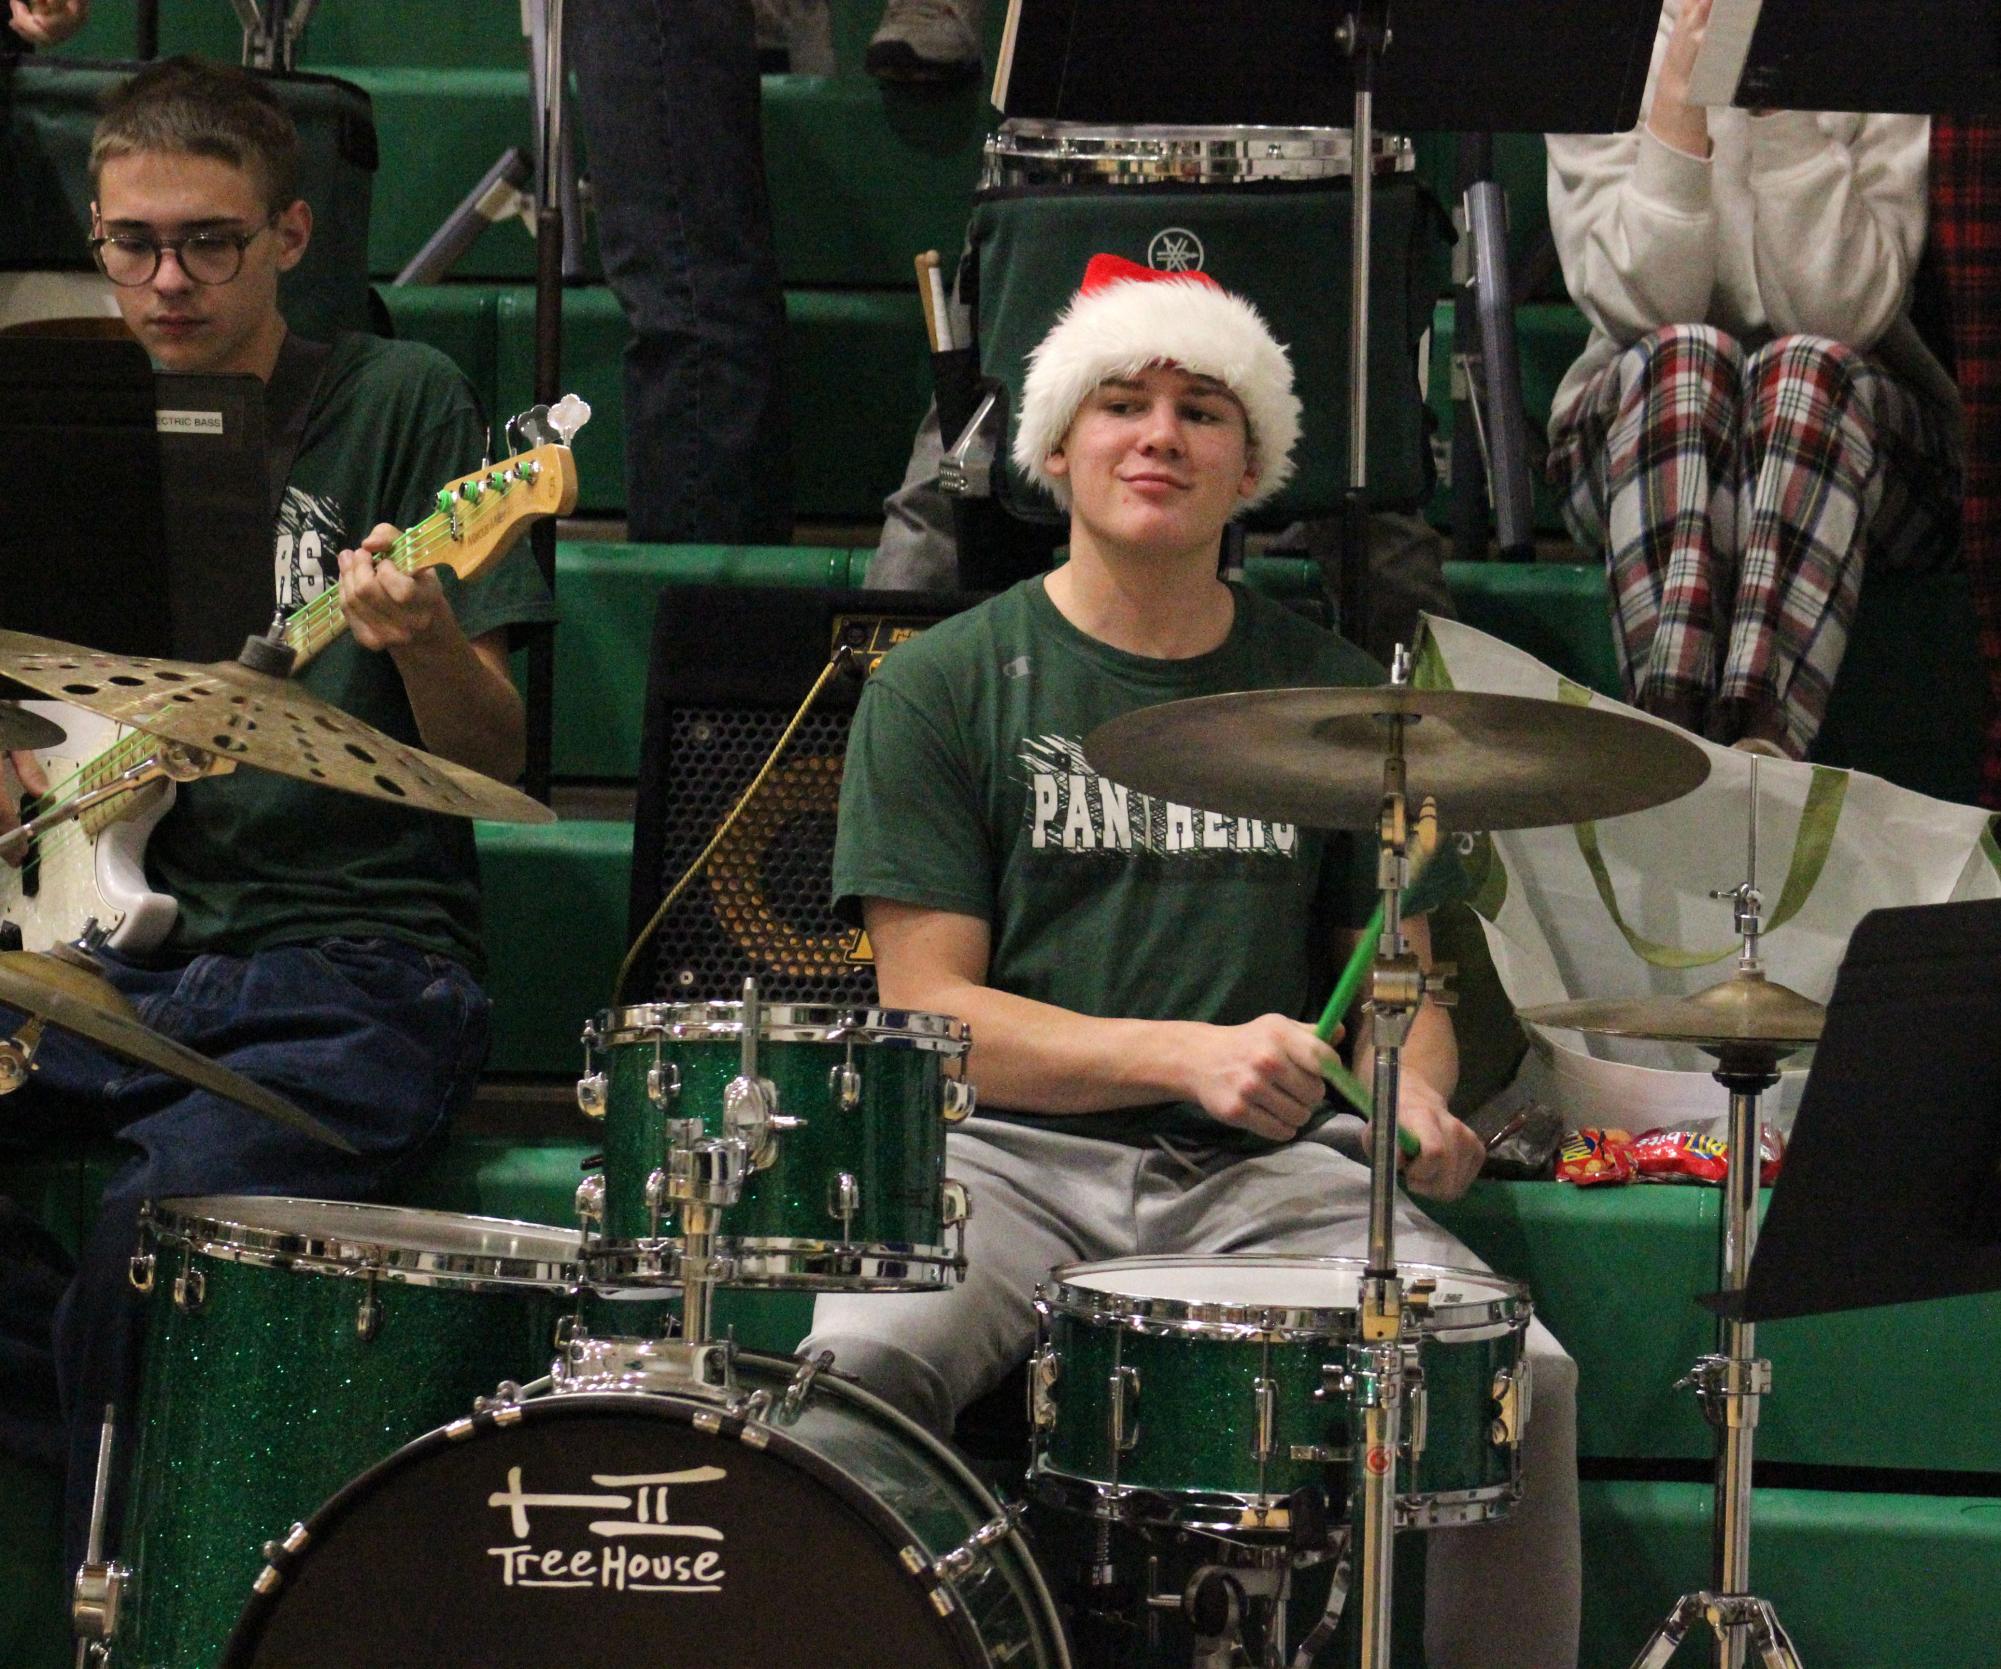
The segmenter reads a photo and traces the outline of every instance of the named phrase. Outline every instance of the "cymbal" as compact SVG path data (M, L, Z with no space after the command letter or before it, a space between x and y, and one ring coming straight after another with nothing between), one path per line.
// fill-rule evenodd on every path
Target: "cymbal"
M553 813L533 798L454 763L400 742L310 694L298 682L261 673L235 662L192 663L149 657L117 656L19 632L0 631L0 675L144 732L232 761L327 787L431 812L517 823L553 822Z
M1739 974L1688 997L1656 996L1617 1000L1588 1000L1538 1006L1520 1011L1521 1019L1542 1026L1615 1036L1692 1044L1711 1049L1769 1044L1789 1051L1819 1040L1825 1017L1824 1006L1765 976Z
M12 701L0 701L0 749L44 749L59 745L67 735L60 726L37 714L30 713Z
M1426 795L1436 798L1442 823L1474 831L1550 826L1625 815L1677 798L1704 782L1710 766L1700 747L1670 728L1612 711L1535 698L1390 686L1263 690L1187 699L1136 710L1095 729L1083 747L1094 767L1127 788L1226 815L1288 821L1321 828L1374 829L1378 820L1388 717L1403 714L1407 794L1414 807Z
M100 976L59 958L36 952L0 952L0 1005L37 1017L129 1060L168 1073L347 1153L356 1151L344 1138L285 1098L144 1025L127 999Z

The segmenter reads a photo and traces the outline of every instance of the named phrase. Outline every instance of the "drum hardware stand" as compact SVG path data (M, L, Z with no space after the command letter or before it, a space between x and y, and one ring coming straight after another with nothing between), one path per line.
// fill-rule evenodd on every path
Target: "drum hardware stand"
M1771 1363L1755 1354L1755 1324L1727 1313L1718 1322L1718 1351L1700 1358L1676 1388L1694 1387L1705 1417L1718 1432L1712 1543L1714 1588L1683 1594L1634 1661L1633 1669L1663 1669L1692 1625L1706 1621L1714 1636L1712 1663L1719 1669L1743 1669L1746 1636L1766 1669L1800 1669L1800 1658L1771 1604L1750 1591L1750 1538L1753 1501L1753 1451L1761 1397L1771 1391ZM1743 1293L1756 1244L1762 1148L1761 1094L1778 1082L1776 1063L1794 1050L1781 1042L1746 1042L1718 1047L1714 1077L1730 1092L1729 1159L1724 1185L1725 1208L1720 1217L1720 1285L1724 1296ZM1737 888L1710 896L1731 900L1742 946L1737 969L1739 977L1763 979L1761 897L1757 883L1757 759L1752 757L1747 877Z
M231 0L243 30L243 65L248 68L289 73L294 69L300 41L317 5L317 0L261 0Z
M1440 976L1426 974L1406 948L1400 903L1409 870L1404 729L1411 719L1397 713L1382 718L1385 745L1377 870L1383 913L1370 1002L1374 1056L1373 1109L1369 1128L1371 1184L1368 1254L1358 1299L1359 1342L1348 1347L1338 1386L1348 1399L1354 1433L1350 1496L1356 1558L1360 1571L1359 1661L1364 1669L1389 1669L1397 1468L1404 1404L1411 1391L1402 1337L1404 1296L1394 1248L1397 1129L1402 1047L1424 999ZM1357 147L1366 146L1367 88L1373 71L1357 70ZM1411 670L1409 651L1400 644L1392 661L1392 686L1408 686ZM1360 510L1360 473L1351 478L1350 505ZM1367 260L1357 258L1358 296ZM1359 447L1359 427L1350 442Z
M72 1626L78 1637L75 1653L75 1669L109 1662L110 1643L117 1629L122 1594L133 1573L127 1565L104 1559L103 1548L116 1420L116 1405L106 1405L101 1428L84 1563L74 1575L71 1610Z

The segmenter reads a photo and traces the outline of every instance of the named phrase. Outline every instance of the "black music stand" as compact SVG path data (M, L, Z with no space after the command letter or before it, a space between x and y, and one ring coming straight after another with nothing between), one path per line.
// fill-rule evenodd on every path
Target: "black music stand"
M2001 900L1875 910L1857 926L1840 969L1784 1163L1760 1233L1748 1283L1737 1299L1744 1319L1761 1321L2001 1290Z
M1754 108L1971 115L2001 112L2001 5L1991 0L1833 0L1715 0L1705 46L1691 79L1694 103Z

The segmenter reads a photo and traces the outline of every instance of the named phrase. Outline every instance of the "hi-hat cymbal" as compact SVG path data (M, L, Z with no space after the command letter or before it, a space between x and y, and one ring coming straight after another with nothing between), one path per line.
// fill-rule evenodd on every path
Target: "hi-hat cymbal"
M316 697L294 681L266 675L234 662L188 663L157 658L117 656L22 633L0 631L0 675L144 732L232 761L332 788L432 812L518 823L552 822L554 813L530 797L462 766L397 741Z
M1787 1051L1811 1045L1820 1039L1825 1015L1824 1006L1763 975L1739 975L1689 996L1655 996L1616 1000L1586 1000L1539 1006L1519 1011L1521 1019L1541 1026L1647 1040L1684 1043L1711 1049L1770 1045Z
M0 700L0 750L32 749L39 750L56 746L65 740L66 734L60 726L41 716L27 711L14 702Z
M1092 766L1129 789L1222 814L1330 828L1374 829L1379 815L1388 719L1402 714L1407 794L1412 805L1431 795L1448 827L1479 831L1550 826L1625 815L1680 797L1706 780L1710 766L1700 747L1670 728L1612 711L1535 698L1391 686L1265 690L1187 699L1136 710L1095 729L1083 744Z
M124 996L99 976L54 956L18 951L0 953L0 1005L34 1016L125 1058L175 1076L347 1153L355 1152L351 1144L289 1100L145 1026Z

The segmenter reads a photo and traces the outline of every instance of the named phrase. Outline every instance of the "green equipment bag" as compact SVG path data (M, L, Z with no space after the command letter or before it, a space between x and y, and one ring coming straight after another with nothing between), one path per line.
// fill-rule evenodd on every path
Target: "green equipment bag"
M1305 415L1294 480L1253 519L1270 527L1339 510L1347 482L1351 184L1341 179L1213 185L1063 184L986 188L976 195L961 283L973 313L982 374L1005 392L1009 427L998 450L1005 461L1028 356L1072 297L1092 254L1113 253L1147 266L1188 263L1253 301L1291 354ZM1419 346L1448 278L1452 228L1437 200L1408 173L1376 179L1372 220L1367 484L1372 508L1414 509L1434 485L1426 413L1418 372ZM1062 520L1048 496L1018 473L1009 459L994 469L994 496L1015 516L1045 521Z

